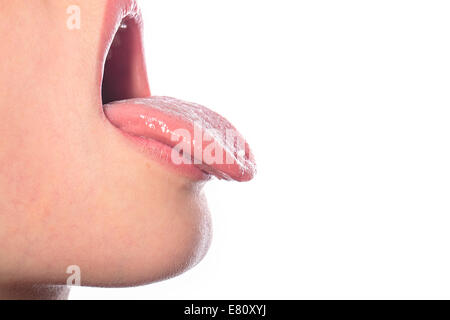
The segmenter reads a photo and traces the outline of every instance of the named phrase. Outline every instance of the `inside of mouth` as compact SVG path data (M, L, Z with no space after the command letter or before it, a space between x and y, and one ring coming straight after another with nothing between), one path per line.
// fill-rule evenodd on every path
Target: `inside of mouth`
M137 21L132 18L125 18L121 23L116 33L106 58L103 71L102 92L102 105L116 101L128 99L148 97L150 94L148 87L141 35Z

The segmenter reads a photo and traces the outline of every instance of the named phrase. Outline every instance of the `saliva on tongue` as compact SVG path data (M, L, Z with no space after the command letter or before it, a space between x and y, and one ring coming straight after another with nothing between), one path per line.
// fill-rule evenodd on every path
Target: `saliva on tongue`
M115 126L129 135L155 140L172 148L173 164L189 163L198 167L202 170L221 179L241 181L247 181L252 179L256 172L255 160L247 142L228 120L215 112L203 106L169 97L152 96L148 98L137 98L117 101L104 105L104 110L107 118Z

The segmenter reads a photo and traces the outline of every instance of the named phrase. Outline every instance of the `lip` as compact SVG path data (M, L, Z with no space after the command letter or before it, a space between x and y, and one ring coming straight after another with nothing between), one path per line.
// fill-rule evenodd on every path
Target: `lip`
M168 169L196 181L208 180L212 176L225 180L246 181L251 180L257 171L253 155L247 143L230 122L220 115L203 106L167 97L157 97L151 96L146 69L142 37L143 26L140 10L135 0L119 0L117 1L108 1L105 13L99 57L98 83L102 98L102 109L106 119L124 135L131 144ZM204 156L206 151L213 155L214 161ZM183 161L174 161L174 155L181 155ZM182 136L178 134L180 130L187 133ZM180 145L184 146L180 151Z

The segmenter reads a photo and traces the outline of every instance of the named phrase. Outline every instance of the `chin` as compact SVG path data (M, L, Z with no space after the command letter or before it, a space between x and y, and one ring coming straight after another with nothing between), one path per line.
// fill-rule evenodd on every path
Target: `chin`
M200 186L184 181L170 181L170 177L160 172L166 179L157 180L157 188L135 178L147 176L144 171L130 170L128 183L133 182L133 189L126 190L127 180L121 177L121 187L106 188L101 192L92 192L90 200L83 202L75 202L68 208L66 201L60 201L70 195L73 200L74 190L73 185L67 187L68 195L64 192L59 193L59 200L55 199L52 206L28 207L29 213L28 218L20 221L15 220L16 229L10 227L10 233L2 235L3 242L1 251L3 263L0 273L0 283L31 285L65 285L70 275L67 271L70 266L77 266L80 271L81 286L108 287L124 287L148 284L175 276L195 266L206 254L211 240L211 226L210 215ZM146 171L155 179L155 173L144 165ZM64 203L64 211L60 211L59 202ZM113 178L110 176L103 176L105 181ZM20 236L16 233L20 229Z
M0 284L45 285L65 285L69 276L66 269L70 266L78 266L81 270L81 286L120 287L142 285L169 278L179 274L197 264L207 252L211 239L211 217L202 189L203 184L173 173L157 163L147 159L139 153L130 153L126 142L119 139L115 142L98 148L98 154L109 161L101 161L95 157L81 160L68 157L67 163L51 166L47 152L36 155L32 162L24 158L25 165L12 172L8 180L9 201L0 204L0 240L2 244L0 248L1 265L0 272ZM38 179L27 179L17 178L18 172L25 176L34 175ZM37 174L32 167L42 167L45 162L46 167ZM64 149L55 146L51 148L62 153ZM83 163L82 168L75 164L79 161Z
M159 190L167 193L162 197L152 197L149 201L148 192L142 201L135 202L136 193L134 193L128 208L124 211L120 211L122 206L112 211L117 220L110 219L107 223L107 231L93 234L101 250L80 251L80 261L86 261L85 266L81 262L82 278L81 285L86 286L115 287L127 287L148 284L173 277L186 271L198 264L208 251L212 235L211 221L205 198L198 189L191 190L192 186L188 186L175 191L171 195L169 190ZM161 206L155 205L158 201L163 202ZM88 247L93 244L87 243Z
M95 233L90 241L86 243L87 249L79 251L79 265L82 274L81 285L86 286L115 287L123 287L143 285L170 278L180 274L196 265L206 255L211 239L211 225L209 213L205 205L199 203L195 200L184 199L171 207L166 207L155 210L151 204L146 203L139 205L132 204L137 207L131 211L121 212L117 211L113 214L119 217L117 221L109 221L104 231ZM73 251L63 265L68 266L73 260L74 254Z

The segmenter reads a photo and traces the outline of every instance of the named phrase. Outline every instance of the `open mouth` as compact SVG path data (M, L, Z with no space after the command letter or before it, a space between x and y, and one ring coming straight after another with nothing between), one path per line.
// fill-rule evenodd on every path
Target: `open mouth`
M141 21L135 16L131 15L122 19L118 27L108 51L104 64L102 87L102 103L107 104L111 102L116 101L134 98L150 97L150 91L148 86L146 69L141 34Z
M101 90L103 109L107 119L151 157L197 180L207 179L211 176L226 180L247 181L252 179L256 172L255 161L248 145L242 136L224 117L203 106L167 97L151 96L147 78L142 38L142 18L134 1L124 1L124 7L116 6L112 9L117 15L113 18L106 16L105 39L102 53L103 63Z

